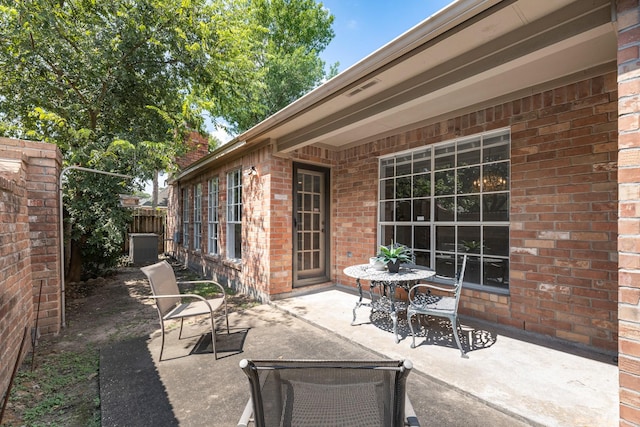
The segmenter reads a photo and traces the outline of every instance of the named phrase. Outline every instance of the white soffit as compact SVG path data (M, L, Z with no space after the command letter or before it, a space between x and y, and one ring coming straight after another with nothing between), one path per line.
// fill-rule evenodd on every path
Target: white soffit
M437 37L404 58L400 58L337 92L323 101L270 129L261 136L277 141L278 150L285 152L313 143L335 147L346 146L390 131L509 94L613 61L616 57L616 36L610 21L610 3L606 0L583 1L520 0L513 2L503 2L471 21L446 34Z

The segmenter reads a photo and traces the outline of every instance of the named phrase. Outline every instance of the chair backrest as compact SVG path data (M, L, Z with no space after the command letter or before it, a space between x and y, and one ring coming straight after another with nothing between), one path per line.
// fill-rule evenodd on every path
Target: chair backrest
M240 366L248 377L250 382L255 422L257 427L266 427L286 425L301 426L313 426L358 425L391 427L404 425L404 418L406 379L412 367L411 362L407 360L337 361L293 360L245 360L240 361Z
M466 267L468 254L464 254L462 259L462 263L459 272L456 274L455 281L456 290L455 295L455 308L457 312L458 303L461 295L462 285L464 278Z
M173 269L169 263L165 261L161 262L141 268L142 272L146 275L150 283L151 289L154 296L169 295L178 295L179 291L175 275ZM182 300L178 297L174 298L160 298L156 299L156 304L160 312L163 316L178 304Z

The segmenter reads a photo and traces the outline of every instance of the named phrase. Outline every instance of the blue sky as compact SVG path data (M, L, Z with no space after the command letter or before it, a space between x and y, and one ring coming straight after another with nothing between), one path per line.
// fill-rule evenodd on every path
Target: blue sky
M334 22L333 26L335 37L321 56L327 64L340 63L339 69L340 73L367 56L452 2L454 0L319 0L334 16Z

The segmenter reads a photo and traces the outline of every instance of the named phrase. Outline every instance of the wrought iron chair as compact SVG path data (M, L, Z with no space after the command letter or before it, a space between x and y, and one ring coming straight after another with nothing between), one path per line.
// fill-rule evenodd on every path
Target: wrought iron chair
M412 342L411 347L415 349L415 332L411 320L413 316L417 315L441 317L449 318L451 324L452 332L462 357L467 358L461 344L459 335L460 329L457 317L458 306L467 262L467 254L464 254L460 270L455 279L448 278L449 282L448 287L437 286L434 284L420 283L413 286L409 292L409 305L407 309L407 318L412 334ZM437 291L439 295L434 295L431 291Z
M237 426L247 427L252 421L258 427L287 426L305 427L342 426L392 427L409 426L420 426L406 391L406 380L413 364L408 360L343 361L311 360L252 360L242 359L240 366L249 379L251 396Z
M159 359L161 362L165 340L165 329L164 322L168 320L175 320L180 319L180 326L179 339L181 339L184 319L189 317L209 315L212 337L212 347L214 356L217 360L216 345L215 311L223 308L226 321L227 334L229 334L229 325L225 291L221 285L211 280L177 282L173 269L169 263L165 261L140 268L148 278L156 305L162 330L161 347ZM198 283L214 283L220 290L222 296L212 299L207 299L195 294L180 294L178 284L196 284ZM191 301L182 303L183 299Z

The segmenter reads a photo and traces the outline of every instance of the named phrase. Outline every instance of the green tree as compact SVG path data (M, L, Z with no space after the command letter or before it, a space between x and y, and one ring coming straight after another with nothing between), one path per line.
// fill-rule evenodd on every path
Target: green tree
M249 5L246 1L186 0L180 2L157 0L0 0L0 135L52 142L60 147L66 164L129 174L148 180L157 169L171 169L171 159L180 154L186 131L202 129L202 110L215 108L211 101L200 98L198 88L206 87L215 102L231 105L237 101L230 87L252 81L255 70L253 57L256 30L247 18ZM113 264L119 253L126 213L114 206L115 192L131 191L131 185L121 188L116 179L73 172L65 188L65 204L71 243L71 259L67 274L69 280L79 280L83 266L105 267Z
M255 57L256 77L250 84L239 87L238 92L244 103L229 105L220 104L223 108L217 114L231 124L231 131L237 133L248 129L291 103L336 74L338 64L331 65L329 71L325 71L325 62L318 56L328 45L334 36L332 25L334 18L323 5L312 0L252 0L254 16L258 27L257 37L260 41Z

